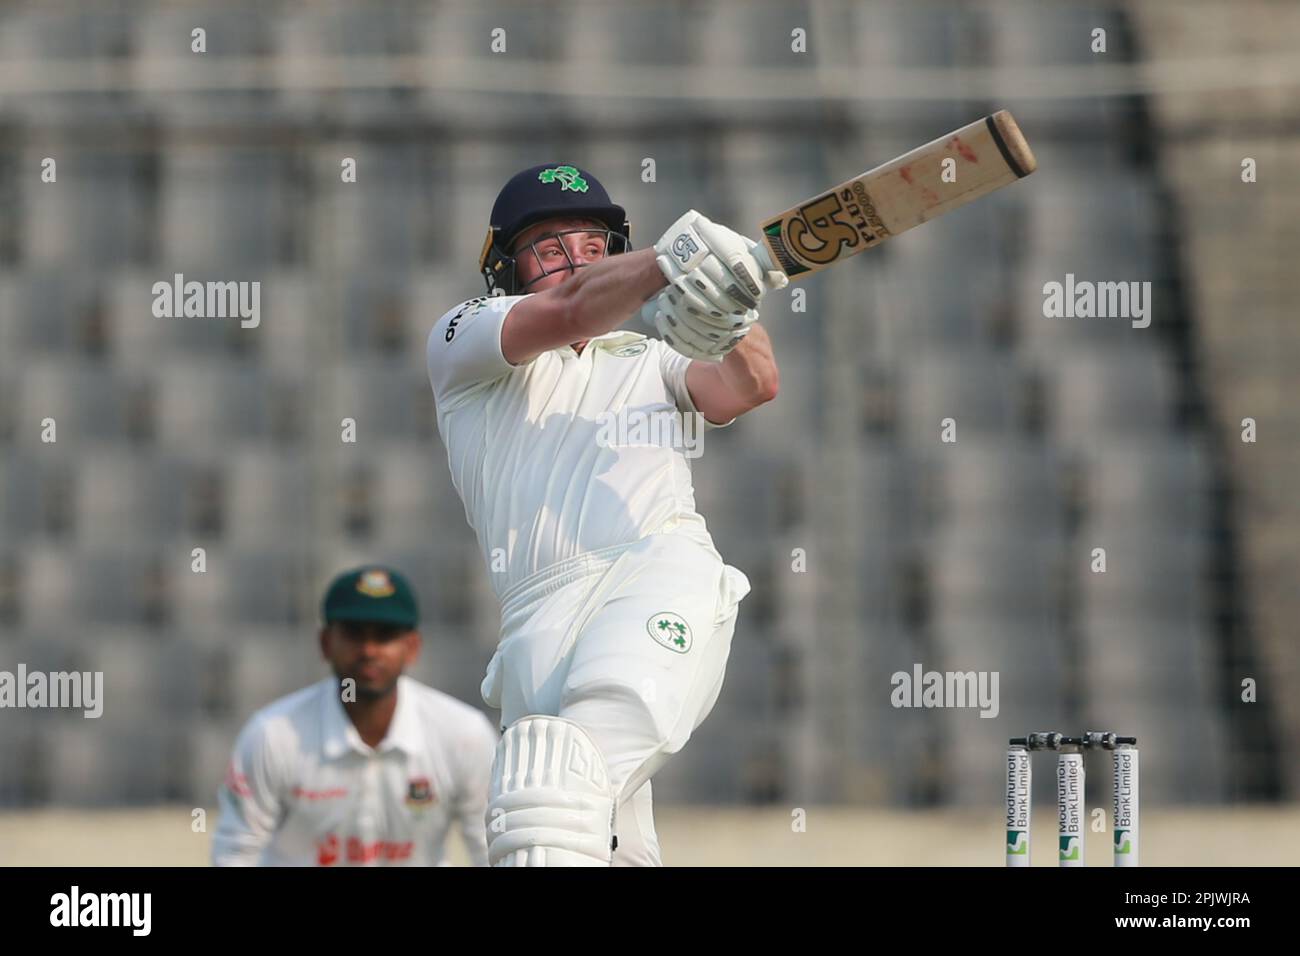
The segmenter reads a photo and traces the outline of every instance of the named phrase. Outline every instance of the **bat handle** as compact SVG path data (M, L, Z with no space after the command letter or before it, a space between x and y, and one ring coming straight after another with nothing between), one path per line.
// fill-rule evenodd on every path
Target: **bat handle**
M760 241L751 248L751 252L761 269L765 273L772 271L783 271L772 260L769 251L765 242Z

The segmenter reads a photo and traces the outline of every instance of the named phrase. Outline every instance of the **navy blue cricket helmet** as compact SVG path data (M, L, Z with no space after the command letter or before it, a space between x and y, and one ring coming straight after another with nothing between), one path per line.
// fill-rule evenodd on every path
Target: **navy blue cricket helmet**
M556 217L591 218L604 223L611 232L610 238L621 235L622 241L608 243L609 255L625 252L630 248L630 227L624 208L611 202L605 189L592 174L575 166L563 164L543 164L519 172L506 183L495 200L479 264L490 294L517 294L516 259L511 250L514 241L524 230L540 221Z

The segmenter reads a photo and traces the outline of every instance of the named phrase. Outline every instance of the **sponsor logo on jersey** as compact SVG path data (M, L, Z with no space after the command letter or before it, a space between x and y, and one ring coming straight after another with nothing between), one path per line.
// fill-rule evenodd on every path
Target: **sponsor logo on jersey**
M348 794L347 788L339 787L317 790L310 789L295 785L291 792L293 797L300 800L314 801L345 798Z
M354 836L341 840L337 834L331 833L316 842L317 854L317 865L322 866L331 866L339 862L342 857L348 864L366 864L381 861L397 861L408 860L412 857L414 846L412 841L397 842L380 840L366 841Z
M487 305L488 297L484 296L469 301L461 305L454 316L448 320L448 326L445 336L445 341L450 343L454 337L458 322L463 317L471 318Z
M329 866L337 862L339 855L339 838L334 834L330 834L322 840L318 840L316 844L318 866Z

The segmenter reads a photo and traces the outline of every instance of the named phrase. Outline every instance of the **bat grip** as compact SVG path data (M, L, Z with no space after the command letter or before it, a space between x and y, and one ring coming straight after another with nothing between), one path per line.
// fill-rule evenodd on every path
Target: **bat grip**
M772 271L782 271L777 265L773 263L768 249L766 243L760 241L751 248L751 253L764 273Z

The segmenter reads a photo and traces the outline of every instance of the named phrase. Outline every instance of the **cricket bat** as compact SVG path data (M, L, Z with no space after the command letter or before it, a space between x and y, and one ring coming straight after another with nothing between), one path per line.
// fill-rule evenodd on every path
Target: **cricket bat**
M915 149L789 209L762 224L763 241L756 252L764 269L780 269L791 279L801 279L1026 176L1036 170L1036 161L1014 118L1004 109Z

